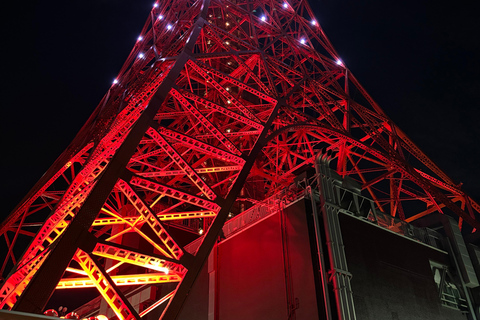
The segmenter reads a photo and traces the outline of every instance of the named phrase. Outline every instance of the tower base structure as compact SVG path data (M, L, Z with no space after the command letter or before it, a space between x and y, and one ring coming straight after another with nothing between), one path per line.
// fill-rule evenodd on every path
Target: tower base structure
M433 216L410 224L377 211L372 201L361 195L359 190L348 177L342 179L333 170L319 166L316 174L305 172L297 178L296 185L234 217L225 224L222 235L217 242L188 297L178 319L203 319L207 320L226 319L402 319L443 320L478 319L478 256L479 248L460 239L457 224L445 216ZM133 292L127 297L140 314L156 303L151 295L155 287L151 286ZM84 317L101 313L114 317L113 312L97 301L77 309ZM145 315L143 319L158 319L166 304L159 304ZM189 245L188 250L194 254L201 239Z

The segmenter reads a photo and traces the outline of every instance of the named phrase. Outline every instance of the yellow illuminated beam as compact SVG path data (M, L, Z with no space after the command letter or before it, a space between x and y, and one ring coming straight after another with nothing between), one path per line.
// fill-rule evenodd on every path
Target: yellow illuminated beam
M97 243L92 253L97 256L116 260L123 263L127 263L139 266L157 271L168 273L172 269L178 272L182 270L181 266L176 264L157 257L144 254L123 248L116 247L116 246L105 243Z
M195 172L199 174L208 173L224 172L235 171L240 171L242 168L242 166L220 166L218 167L213 167L197 168L196 167ZM149 172L143 173L139 173L139 176L150 178L155 177L173 176L178 175L183 175L186 173L182 170L162 170L164 171Z
M67 282L65 288L71 288L76 286L85 287L96 287L102 296L115 313L120 320L128 320L139 319L135 315L135 311L128 301L124 301L119 293L111 277L100 267L96 263L89 254L78 249L75 255L75 259L87 274L89 278L81 278L81 281L72 283Z
M150 284L167 283L171 283L180 282L182 278L180 275L176 274L151 273L149 274L119 275L110 277L117 286L136 285ZM95 282L89 278L85 277L86 278L82 278L62 279L57 285L56 289L60 289L81 288L94 287L96 286Z
M216 213L213 211L190 211L186 212L180 212L168 213L156 214L160 221L165 221L178 220L199 218L210 217L215 217ZM136 217L112 218L99 218L94 221L93 226L118 225L126 223L133 224L141 217L140 221L143 220L143 217L138 216Z

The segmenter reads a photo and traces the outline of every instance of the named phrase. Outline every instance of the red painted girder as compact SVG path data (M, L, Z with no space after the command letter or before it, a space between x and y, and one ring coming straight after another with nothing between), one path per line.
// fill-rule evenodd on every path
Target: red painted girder
M138 89L130 93L128 97L128 103L125 112L122 110L124 117L128 114L134 113L133 118L137 118L138 115L136 113L140 113L144 109L137 106L141 106L145 107L148 102L149 102L151 97L158 87L163 81L169 72L173 65L173 61L164 61L161 65L157 67L157 72L153 73L151 77L149 77L151 81L146 82L141 85ZM117 125L121 126L120 121Z
M453 194L457 195L461 195L462 193L462 191L458 188L439 180L425 173L418 169L415 169L421 176L430 181L434 184L441 188L445 190L451 191Z
M232 73L231 72L230 77L236 78L242 76L239 73L243 71L248 73L248 75L252 78L262 91L264 93L268 96L272 96L274 95L271 91L271 89L266 86L263 82L252 70L257 63L259 64L259 69L261 63L264 59L260 59L260 54L253 54L247 61L243 61L240 56L234 55L233 57L238 64L242 66L242 68L240 67ZM271 86L277 95L276 90L271 79L271 76L264 66L263 72L269 81L270 86Z
M131 177L130 184L141 188L155 192L159 194L179 200L188 203L195 205L204 209L216 212L221 208L216 204L208 200L195 196L174 188L155 182L151 181L138 177Z
M186 97L190 99L207 107L217 111L231 118L250 126L256 129L261 130L263 129L263 125L256 121L254 121L237 113L217 104L205 99L185 90L180 90L181 94Z
M281 34L282 32L279 28L274 28L264 21L262 21L259 17L250 14L250 12L242 8L242 4L237 3L228 7L228 11L235 15L239 17L248 17L250 18L248 22L252 25L255 21L255 28L261 30L265 30L267 35ZM279 10L282 10L280 2L278 2L278 6ZM259 47L249 43L249 46L253 46L255 49ZM212 24L208 24L211 26ZM252 41L251 39L248 40Z
M11 308L16 302L18 297L23 291L26 286L40 266L44 260L48 255L48 251L43 251L38 255L31 260L26 263L18 268L14 273L7 278L0 291L0 309L6 305Z
M305 86L308 86L312 88L317 98L321 101L320 106L322 110L319 111L319 113L324 115L325 118L332 127L337 129L340 130L344 130L342 125L337 118L333 113L333 112L327 105L323 96L317 88L310 86L306 82ZM308 107L315 105L315 104L309 97L305 95L304 99L310 104L305 106Z
M194 62L190 60L187 64L198 73L211 85L228 100L226 102L231 104L238 110L242 111L245 115L247 117L256 122L260 122L260 120L247 108L242 104L234 97L221 85L208 74L203 68L199 66Z
M90 185L85 193L80 192L69 202L65 202L48 219L37 234L17 265L14 274L8 278L6 282L2 286L1 292L8 292L14 295L8 298L9 301L16 300L17 296L21 293L26 285L25 281L32 277L34 272L39 268L41 262L45 256L45 249L59 237L68 225L69 221L64 219L69 216L73 218L73 211L84 199L84 198L93 185ZM71 204L68 208L65 203ZM31 275L28 277L25 275Z
M45 249L61 235L70 222L66 218L68 217L73 218L75 209L79 207L86 197L94 185L91 184L86 186L84 190L79 191L76 195L67 201L63 201L61 205L55 211L46 221L26 251L21 261L26 261L30 260L40 252Z
M195 171L197 174L206 173L224 172L237 171L241 170L242 166L218 166L216 167L215 167L196 168ZM155 172L137 173L138 176L149 178L157 177L174 176L183 175L186 173L182 170L164 170L159 172Z
M213 68L202 62L189 60L188 65L205 78L213 80L213 78L208 74L210 73L246 91L251 93L259 98L264 100L273 105L277 102L274 98L256 89L251 87L236 79ZM219 90L220 93L224 94L226 90L225 91L222 86L222 90Z
M81 204L86 196L93 186L91 183L84 191L79 193L69 201L65 201L46 221L29 246L22 257L17 264L15 273L7 279L7 280L2 286L1 292L8 292L13 290L14 297L7 298L9 301L14 300L23 290L26 285L25 281L27 281L39 267L42 260L45 256L45 249L61 235L68 225L70 221L65 219L68 217L73 218L74 215L73 210ZM25 275L30 275L28 279Z
M18 220L22 214L28 214L28 210L31 205L51 186L53 182L65 172L73 163L78 161L93 145L93 143L89 143L83 148L64 165L46 182L33 194L29 197L27 201L25 202L17 209L5 220L1 222L0 229L0 234L5 233L7 228Z
M259 135L259 131L241 131L235 132L237 131L230 131L232 132L228 132L224 133L225 136L230 137L236 137L241 136L239 137L248 136L255 136L255 137ZM207 134L202 134L204 135L197 135L196 137L200 139L200 138L203 139L213 138L215 136Z
M424 154L416 144L411 141L408 137L400 128L396 127L396 131L398 135L405 144L404 147L414 156L436 174L440 177L447 183L454 185L453 181L432 161L429 157ZM361 93L367 100L370 104L378 113L383 115L388 118L388 117L358 81L353 74L350 73L350 80L353 84Z
M157 144L164 149L165 153L178 165L185 174L200 190L208 199L213 200L218 196L215 193L203 180L197 173L183 158L158 132L151 128L147 130L147 134L154 139Z
M249 51L258 51L258 48L246 41L242 39L235 36L233 32L227 32L214 24L209 21L204 27L207 32L210 31L216 36L207 38L212 39L218 43L223 49L218 50L221 52L215 51L211 52L211 51L203 53L204 54L215 54L222 53L228 51L226 47L223 43L223 39L232 41L237 47L236 49L242 52ZM239 32L244 35L246 39L250 40L248 36L240 27ZM230 20L229 23L236 24L238 23L236 21ZM240 25L243 22L239 21ZM221 36L223 36L222 40ZM245 21L245 19L242 20Z
M172 89L170 92L182 105L184 107L204 126L214 135L216 139L220 142L231 152L237 155L241 155L241 153L233 143L221 132L196 108L192 105L176 90Z
M117 289L111 278L107 275L103 269L99 267L93 259L86 253L78 249L74 257L74 258L87 274L89 278L109 305L120 320L138 320L140 319L138 315L130 304Z
M393 201L390 201L391 205L390 215L395 216L398 211L399 218L402 220L405 220L405 215L403 209L403 207L399 197L400 197L401 187L401 180L397 183L398 179L391 179L390 182L390 191L391 197Z
M230 74L230 77L236 78L240 76L245 72L252 76L256 84L263 90L266 95L272 95L271 91L255 74L252 70L254 65L259 61L259 53L257 48L246 42L236 37L230 32L228 32L212 24L208 24L205 29L212 29L218 37L214 37L214 41L217 41L222 47L226 48L222 39L218 36L220 34L232 41L236 44L240 43L247 48L251 50L250 52L243 50L236 50L235 54L230 54L225 57L232 57L240 65L243 66L238 68ZM217 57L221 54L226 54L222 53L213 52L209 54L208 53L197 57L197 59L204 59L214 55ZM245 53L249 53L253 55L248 59L244 61L239 57ZM271 87L274 89L274 86Z
M409 138L400 128L396 127L396 131L397 131L400 138L404 144L403 147L409 151L413 156L420 161L431 170L441 178L446 183L450 185L455 186L454 182L426 155L420 149L414 142L409 139ZM480 211L476 211L479 212L480 214Z
M448 197L433 187L431 183L416 172L414 168L403 160L399 158L386 155L382 152L361 143L351 137L347 136L342 133L330 128L318 126L313 126L311 127L322 131L329 132L343 138L350 143L369 152L380 160L388 164L404 176L409 179L423 189L432 200L432 203L438 207L437 202L443 203L458 216L462 218L475 228L480 227L480 222L470 216L453 203L451 201ZM300 125L299 127L303 127L308 128L308 125ZM439 200L434 202L433 198ZM298 126L292 126L290 128L296 127ZM373 197L375 193L371 193ZM362 182L366 184L366 181ZM440 207L439 210L441 212Z

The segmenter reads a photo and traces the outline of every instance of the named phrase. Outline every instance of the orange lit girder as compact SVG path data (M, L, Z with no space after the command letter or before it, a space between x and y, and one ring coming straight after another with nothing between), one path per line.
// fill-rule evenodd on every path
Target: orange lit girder
M76 154L72 157L55 172L43 176L41 180L46 179L46 181L43 185L37 184L39 190L32 189L33 195L17 209L13 211L9 218L0 224L0 234L4 234L8 244L9 249L5 260L1 268L2 274L11 256L12 260L16 265L16 261L12 252L19 234L23 231L22 229L23 223L27 217L44 208L49 207L53 207L61 197L64 191L60 191L59 194L54 203L44 203L40 206L34 204L37 200L41 199L50 192L55 192L48 190L54 182L61 177L65 177L65 173L69 168L72 173L72 179L75 175L75 172L72 167L72 164L76 163L80 163L84 161L82 158L86 155L93 145L93 143L90 143L85 146ZM10 242L6 233L13 225L17 225L15 235Z
M48 251L43 251L36 257L22 266L17 269L2 285L0 293L0 308L2 308L6 305L11 308L16 302L18 297L23 291L33 276L35 272L39 267L48 254Z
M90 191L94 184L90 184L76 194L67 201L63 202L61 206L59 206L47 220L38 233L23 256L21 262L19 262L20 265L34 258L37 254L41 252L57 239L63 232L74 215L73 210L77 209L81 204Z
M162 213L156 214L160 221L173 221L178 220L199 218L210 217L215 217L216 213L213 211L208 211L194 211L182 212L166 213ZM133 217L113 218L97 218L92 226L102 226L124 224L131 224L138 223L143 220L143 216L137 216Z
M187 193L180 190L163 185L157 182L152 181L147 179L143 179L139 177L131 177L130 184L156 193L162 195L176 199L190 204L195 205L204 209L213 211L217 212L219 210L219 206L213 202Z
M75 255L75 259L87 274L88 278L80 282L81 285L89 283L91 287L96 287L102 296L120 320L140 320L139 316L127 300L116 287L115 283L107 273L103 271L89 255L89 254L78 249Z
M91 253L97 256L131 264L153 270L160 271L167 273L170 271L178 272L182 272L186 271L182 265L157 257L143 253L139 253L125 248L120 248L114 244L99 242Z
M110 276L113 282L116 286L139 285L152 284L171 283L175 283L180 282L182 278L179 274L151 273L147 274L138 274L118 275ZM69 278L63 279L57 285L56 289L67 289L78 288L97 287L97 283L96 280L89 278L74 278L70 279Z
M162 242L164 246L168 249L168 253L162 248L157 246L157 248L169 257L173 257L178 260L183 254L182 250L171 237L167 232L159 220L144 203L141 199L129 185L124 180L119 180L117 184L118 187L122 192L130 201L141 215L143 216L146 221Z

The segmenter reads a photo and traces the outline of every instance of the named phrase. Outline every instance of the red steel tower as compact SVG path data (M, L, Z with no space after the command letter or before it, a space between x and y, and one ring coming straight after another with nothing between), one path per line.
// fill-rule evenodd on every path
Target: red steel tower
M290 186L298 171L313 164L318 153L325 149L334 156L332 164L339 175L351 177L360 183L364 193L374 201L377 210L409 222L436 212L453 215L466 232L475 232L479 225L480 206L462 191L392 121L366 92L342 61L318 24L306 0L164 0L156 2L135 46L108 92L74 140L21 202L1 225L3 263L0 302L2 307L20 311L41 312L55 289L95 287L120 319L137 319L141 317L124 297L118 286L151 283L165 283L173 289L160 302L169 302L162 318L174 319L221 232L226 220L279 193ZM188 244L197 241L194 251Z

